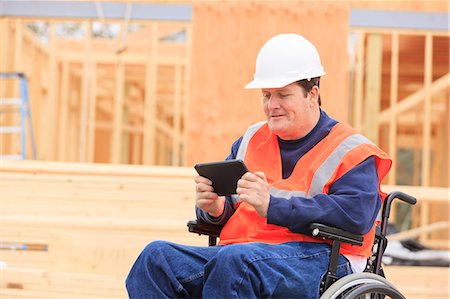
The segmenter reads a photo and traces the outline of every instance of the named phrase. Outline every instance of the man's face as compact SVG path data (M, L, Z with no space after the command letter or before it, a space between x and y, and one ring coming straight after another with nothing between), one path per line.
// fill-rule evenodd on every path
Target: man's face
M270 130L284 140L293 140L301 138L308 134L314 127L319 119L320 113L317 101L318 95L318 89L315 85L312 90L305 95L304 89L295 82L281 88L274 88L262 89L262 95L264 111L265 112Z

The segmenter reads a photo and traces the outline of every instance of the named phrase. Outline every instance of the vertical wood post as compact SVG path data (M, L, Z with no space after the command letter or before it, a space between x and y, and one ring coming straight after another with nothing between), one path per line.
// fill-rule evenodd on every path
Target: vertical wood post
M68 123L69 117L68 113L69 107L69 64L67 60L62 60L61 88L59 108L59 119L58 124L59 128L58 135L58 161L67 161L67 153L70 137L68 133L69 131Z
M391 63L390 86L391 84L390 93L390 109L389 132L389 153L393 161L392 169L390 172L388 180L389 184L394 185L396 184L397 153L397 113L396 113L398 98L398 77L399 55L399 37L398 32L393 32L391 36Z
M381 92L382 50L382 38L381 34L369 34L367 44L366 71L365 93L364 122L364 132L367 137L374 142L378 144L379 127L378 118L380 110Z
M111 163L121 163L122 142L123 122L124 84L124 64L119 54L116 66L116 75L115 92L113 110L113 126L111 144L112 155L111 158Z
M430 174L430 164L431 148L430 144L431 136L431 93L430 91L432 79L433 39L431 33L427 33L425 39L425 57L424 84L425 95L424 108L424 115L422 131L422 161L421 178L421 182L423 186L429 186L430 184L429 180Z
M174 109L173 113L174 122L173 127L172 146L171 144L172 150L172 166L179 166L180 162L180 154L181 136L180 132L181 128L180 126L181 122L181 78L182 74L181 70L182 66L180 64L175 65L174 80Z
M143 159L142 163L146 165L151 165L155 164L156 153L155 144L157 139L155 131L156 125L156 112L155 114L157 92L156 88L157 80L157 60L156 62L158 47L158 31L157 24L151 23L151 27L150 44L151 46L149 55L145 65L146 69L145 74L145 94L144 107L143 152Z
M192 49L192 27L190 24L186 26L186 43L187 51L185 59L186 63L184 69L184 82L183 107L182 114L184 127L182 133L182 153L181 151L182 166L187 166L187 151L189 141L188 138L188 125L189 121L190 121L188 117L189 113L189 107L191 96L191 92L190 88L191 84L191 71Z
M88 110L87 131L87 144L86 142L87 151L86 162L94 162L95 143L96 121L96 107L97 79L96 81L97 75L97 64L91 61L89 64L91 69L90 76L91 74L90 81L90 90L89 90L87 110Z
M47 108L45 114L44 126L45 128L43 136L45 136L45 145L41 143L41 146L46 148L40 153L45 155L44 159L49 160L54 160L56 157L57 140L56 139L58 127L57 122L57 107L58 103L57 94L58 87L57 68L56 29L56 23L51 21L49 29L49 55L48 59L49 75L47 87L48 89Z
M359 131L363 130L362 125L363 99L363 93L364 87L363 89L364 73L364 54L365 36L365 32L358 32L358 37L356 57L355 82L354 96L353 113L354 116L353 121L354 128Z
M85 22L84 25L86 29L86 33L84 41L84 54L82 78L81 77L82 83L80 114L79 115L80 119L79 140L79 156L78 158L79 162L86 162L87 144L87 135L88 113L88 109L90 94L90 90L92 87L92 71L91 73L92 63L91 53L92 45L91 22Z

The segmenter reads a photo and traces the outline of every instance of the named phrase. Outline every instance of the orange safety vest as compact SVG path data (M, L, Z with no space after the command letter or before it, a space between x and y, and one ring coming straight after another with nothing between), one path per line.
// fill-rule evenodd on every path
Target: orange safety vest
M262 122L249 127L242 139L236 158L244 160L249 170L253 172L260 171L264 172L270 187L270 195L288 198L292 196L302 196L314 200L312 197L318 194L327 194L331 185L346 173L369 157L374 155L380 184L391 167L392 161L383 151L348 125L339 123L334 126L328 135L317 144L298 161L290 177L282 179L282 163L277 136L270 131L266 122ZM260 216L251 205L239 201L239 197L235 194L232 198L236 210L224 226L220 235L220 244L226 244L252 242L261 242L277 244L292 241L315 242L328 242L321 239L306 235L292 232L285 227L271 224L267 224L267 219ZM367 257L371 255L375 229L375 225L364 237L364 244L360 246L352 246L348 244L341 244L341 254L355 254ZM379 188L379 194L383 201L386 196Z

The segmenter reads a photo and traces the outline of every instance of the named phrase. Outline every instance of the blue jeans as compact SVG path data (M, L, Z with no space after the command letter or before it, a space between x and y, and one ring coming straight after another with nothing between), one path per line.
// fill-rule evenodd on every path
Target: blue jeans
M280 244L250 243L228 245L224 246L202 247L187 246L163 241L156 241L149 244L140 255L133 266L126 280L127 290L130 298L258 298L319 298L319 285L328 267L330 248L327 244L315 243L291 242ZM340 256L338 266L338 277L344 276L351 273L351 269L346 257Z

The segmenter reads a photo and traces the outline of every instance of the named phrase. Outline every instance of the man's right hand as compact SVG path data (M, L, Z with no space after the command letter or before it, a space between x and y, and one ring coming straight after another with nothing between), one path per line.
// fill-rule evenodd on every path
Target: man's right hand
M198 175L195 179L196 185L196 206L202 210L210 214L211 216L216 217L220 216L223 212L224 208L225 197L221 196L220 197L215 193L210 180L206 178Z

